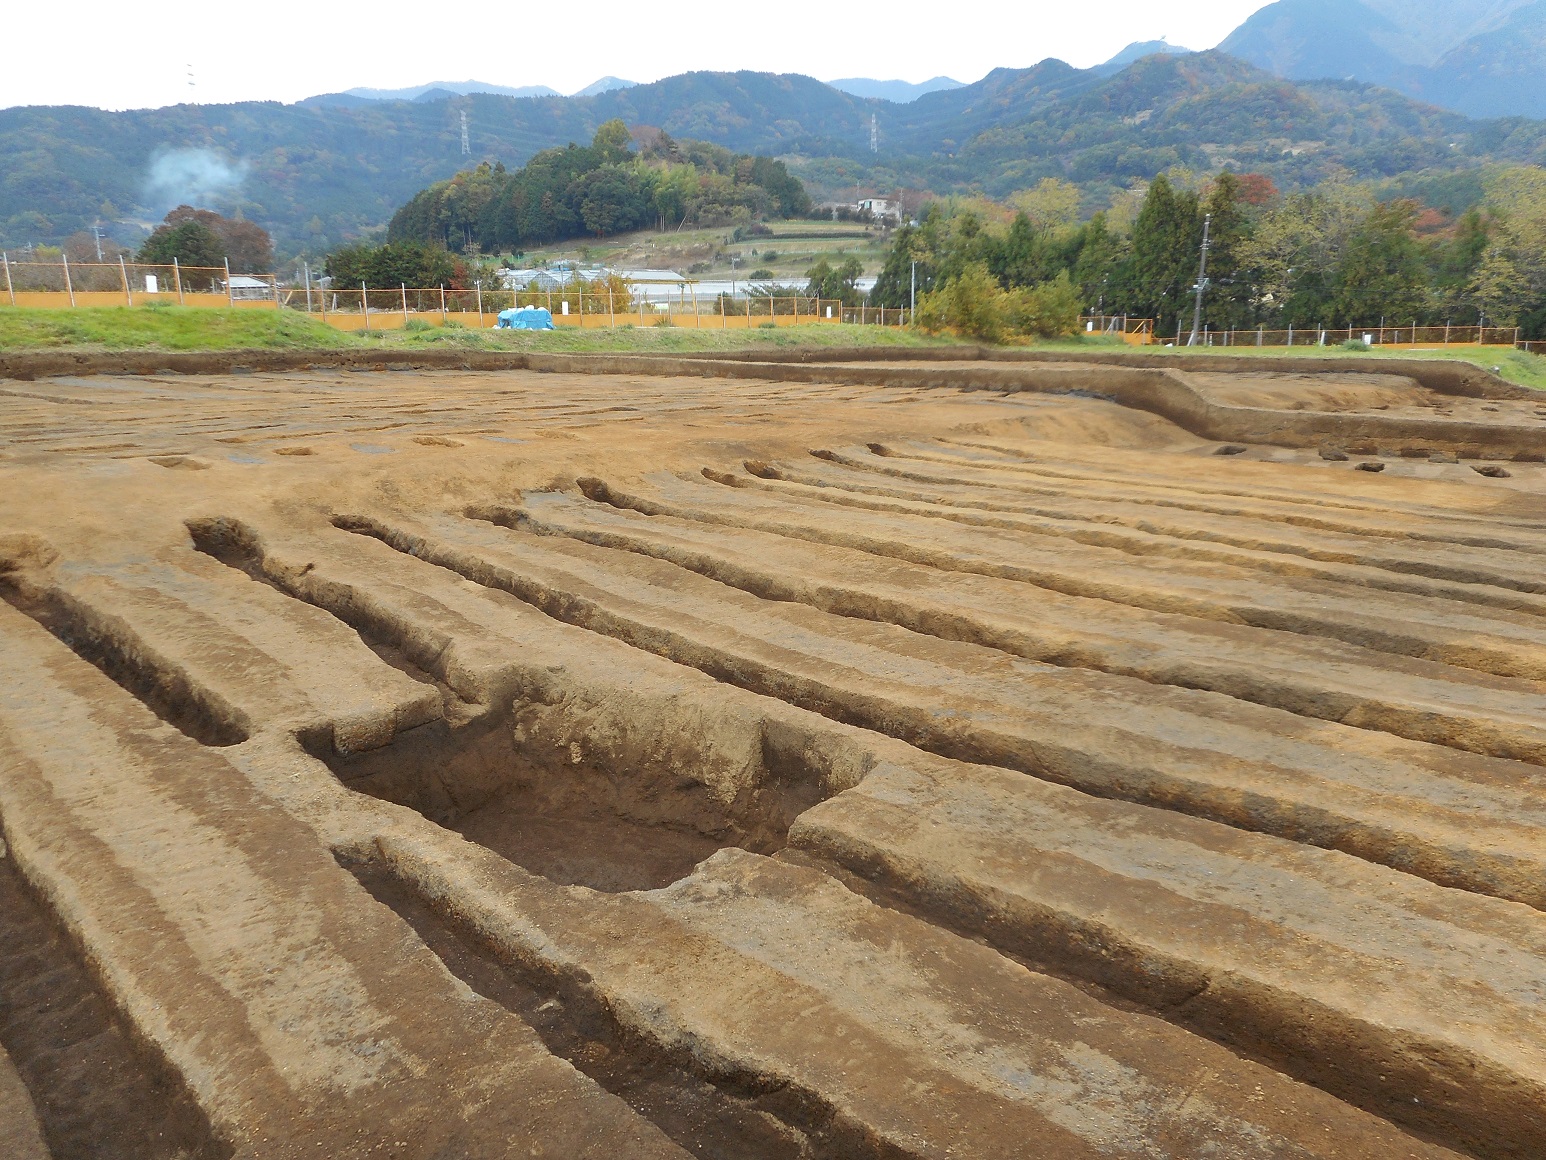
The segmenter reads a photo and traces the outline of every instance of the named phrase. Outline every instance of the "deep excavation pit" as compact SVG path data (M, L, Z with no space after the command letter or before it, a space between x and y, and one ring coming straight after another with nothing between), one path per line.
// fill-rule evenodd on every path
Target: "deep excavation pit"
M566 767L534 758L523 746L520 707L512 711L491 711L461 726L440 721L404 732L390 746L345 756L329 748L308 746L348 788L408 807L530 871L563 885L580 885L607 892L656 889L688 875L697 863L727 845L754 845L766 853L782 846L779 836L754 843L707 819L691 820L698 810L690 783L667 788L643 801L631 800L625 784L628 771L612 771L581 760Z
M423 641L415 628L361 594L272 560L254 534L235 521L209 520L189 523L196 548L296 599L313 603L352 627L378 656L441 690L446 712L441 719L400 733L386 746L361 752L340 753L327 729L302 735L302 745L351 789L413 809L429 819L554 882L611 892L660 888L678 880L717 850L733 846L768 855L782 849L794 818L824 796L825 771L810 763L803 734L771 720L760 723L752 789L727 804L709 792L707 771L692 768L692 753L710 754L712 743L675 754L630 760L628 749L588 734L584 720L575 730L566 690L549 676L546 666L524 660L509 699L481 702L472 689L454 689L444 644Z
M678 880L717 850L733 845L769 854L781 849L793 818L822 796L823 772L802 761L806 738L771 721L762 724L759 760L772 772L748 809L728 810L712 801L690 768L647 774L586 755L584 738L557 749L527 741L557 697L536 689L531 698L496 707L461 697L406 631L335 588L327 598L293 591L282 568L265 569L262 549L239 524L207 522L189 527L198 549L296 599L305 599L350 624L383 661L441 689L446 718L399 733L389 745L355 754L336 749L331 725L297 738L350 789L405 806L555 884L614 892L660 888ZM136 1045L42 905L32 898L9 858L0 857L0 1044L14 1060L32 1096L54 1160L214 1160L230 1154L158 1059ZM819 1145L820 1116L745 1077L704 1076L618 1025L603 1000L580 983L499 957L453 915L441 913L382 863L340 860L373 897L403 918L455 977L532 1025L548 1048L634 1108L694 1156L717 1160L789 1160L833 1154ZM237 745L249 739L244 717L151 650L131 626L52 585L45 570L13 568L0 575L3 596L179 730L206 745Z

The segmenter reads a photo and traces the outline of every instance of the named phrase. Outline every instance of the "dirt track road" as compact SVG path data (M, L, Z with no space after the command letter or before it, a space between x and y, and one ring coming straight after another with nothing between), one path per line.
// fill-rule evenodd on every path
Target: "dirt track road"
M20 1157L789 1157L1529 1157L1546 1155L1546 414L1506 389L1443 393L1398 374L1141 371L972 360L791 366L615 360L537 370L329 369L0 378L0 1135Z

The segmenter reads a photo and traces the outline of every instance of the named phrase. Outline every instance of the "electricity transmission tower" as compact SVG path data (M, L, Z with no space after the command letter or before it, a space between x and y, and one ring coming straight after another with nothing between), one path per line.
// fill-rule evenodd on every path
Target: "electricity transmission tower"
M461 153L465 156L470 156L471 152L470 145L467 114L465 109L460 111L461 133Z
M872 113L870 128L870 148L872 153L878 153L878 123L876 115Z

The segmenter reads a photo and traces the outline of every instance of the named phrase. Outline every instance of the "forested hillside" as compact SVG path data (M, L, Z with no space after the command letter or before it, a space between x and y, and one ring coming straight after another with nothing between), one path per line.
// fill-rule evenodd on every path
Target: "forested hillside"
M455 251L476 247L487 252L520 251L529 246L586 235L601 237L647 226L748 223L763 216L789 217L808 214L813 207L803 187L779 160L735 153L705 142L678 141L664 133L651 134L642 152L632 151L628 129L620 119L602 124L590 146L545 150L516 172L484 164L421 191L391 218L389 240L437 244Z
M805 76L699 72L585 98L519 98L479 95L424 102L378 102L347 108L256 103L113 112L70 107L0 109L0 245L52 242L99 221L118 228L124 242L184 201L244 216L270 229L281 253L320 252L381 226L415 193L470 166L461 149L461 113L468 115L472 161L516 170L544 150L590 140L600 125L614 118L744 153L782 157L818 199L857 184L1004 195L1052 175L1079 183L1093 209L1115 191L1177 165L1208 170L1229 166L1266 173L1283 189L1301 188L1332 175L1412 181L1474 172L1490 161L1539 162L1546 153L1546 124L1522 119L1475 121L1428 107L1389 91L1351 82L1292 83L1217 52L1146 57L1111 75L1049 61L1025 70L998 70L974 84L900 104L851 96ZM879 152L868 149L871 116L878 126Z

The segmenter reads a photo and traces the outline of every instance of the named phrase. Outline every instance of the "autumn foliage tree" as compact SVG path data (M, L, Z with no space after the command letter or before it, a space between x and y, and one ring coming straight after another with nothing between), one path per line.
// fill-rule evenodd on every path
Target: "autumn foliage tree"
M136 260L147 263L168 264L175 258L180 265L195 267L222 267L228 260L233 273L266 273L272 271L274 258L271 237L257 224L238 218L229 218L209 210L182 205L171 211L141 247Z

